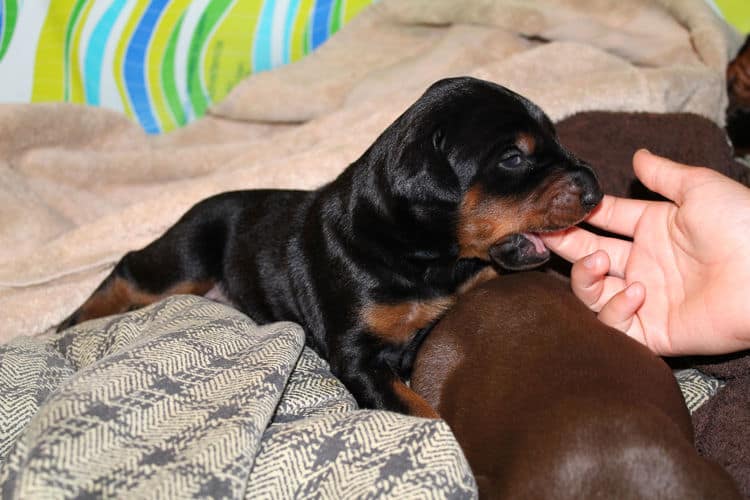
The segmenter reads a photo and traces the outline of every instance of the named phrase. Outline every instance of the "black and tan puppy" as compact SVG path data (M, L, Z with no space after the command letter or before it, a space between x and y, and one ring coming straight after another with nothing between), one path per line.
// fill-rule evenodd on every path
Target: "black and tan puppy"
M572 294L567 283L549 274L526 272L493 279L464 294L428 335L415 359L410 387L425 398L451 426L477 478L481 497L523 499L717 499L740 498L732 481L720 467L701 458L693 447L691 418L669 367L642 345L602 323Z
M497 242L504 241L504 261L510 268L540 264L550 255L534 232L560 229L579 222L603 197L591 168L561 147L550 120L535 104L499 85L467 77L438 81L379 136L373 145L335 180L315 191L257 190L224 193L198 203L161 237L141 250L126 254L92 296L61 325L60 329L88 319L126 311L177 293L203 294L216 287L239 309L260 323L278 320L296 321L305 327L308 344L326 360L363 407L382 408L428 416L435 413L401 381L421 332L443 314L464 287L490 273L488 249Z

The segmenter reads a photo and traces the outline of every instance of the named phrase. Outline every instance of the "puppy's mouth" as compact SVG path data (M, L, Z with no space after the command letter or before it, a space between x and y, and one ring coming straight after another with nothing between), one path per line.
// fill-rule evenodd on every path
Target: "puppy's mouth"
M582 221L601 200L601 192L594 192L588 204L580 203L582 211L579 207L578 213L570 218L570 212L566 213L566 217L556 217L546 221L543 227L534 228L530 231L512 233L501 238L489 248L489 257L497 266L510 271L523 271L539 267L549 261L551 253L542 240L541 234L560 231L573 226Z
M489 256L496 264L505 269L511 271L521 271L535 268L542 265L548 261L551 255L549 250L544 244L538 233L532 232L526 232L522 233L513 233L502 238L489 248Z

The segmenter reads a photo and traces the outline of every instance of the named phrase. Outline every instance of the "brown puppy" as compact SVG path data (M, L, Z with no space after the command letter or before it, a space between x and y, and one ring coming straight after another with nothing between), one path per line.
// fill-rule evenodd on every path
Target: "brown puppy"
M732 481L720 467L701 458L693 448L691 420L676 381L667 365L642 345L602 323L570 292L567 283L546 273L530 272L505 276L487 282L467 293L430 333L418 353L412 374L412 388L426 399L451 426L475 473L482 498L568 498L575 499L676 498L740 498Z

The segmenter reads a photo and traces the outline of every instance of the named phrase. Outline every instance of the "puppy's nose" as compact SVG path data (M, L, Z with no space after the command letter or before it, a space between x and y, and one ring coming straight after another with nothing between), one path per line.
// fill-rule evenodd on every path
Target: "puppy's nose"
M585 191L580 198L581 204L585 210L591 210L599 204L603 197L603 193L597 188L596 190Z
M588 211L597 206L603 197L603 195L597 179L590 167L585 166L573 174L572 178L572 182L576 187L580 189L580 202L583 208Z

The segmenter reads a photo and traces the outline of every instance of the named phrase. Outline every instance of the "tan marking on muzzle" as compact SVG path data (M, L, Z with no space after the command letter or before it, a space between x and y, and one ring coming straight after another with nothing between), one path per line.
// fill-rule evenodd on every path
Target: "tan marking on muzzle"
M531 232L566 228L579 222L587 213L580 203L581 191L570 184L566 175L557 175L548 179L535 191L524 198L514 199L488 195L480 185L472 186L465 195L459 208L458 219L458 240L461 258L477 258L488 260L489 248L504 237L514 233Z
M474 186L466 193L459 209L458 238L461 258L474 258L487 259L489 247L506 235L516 232L525 225L525 221L519 219L516 204L509 200L487 196L480 186Z

